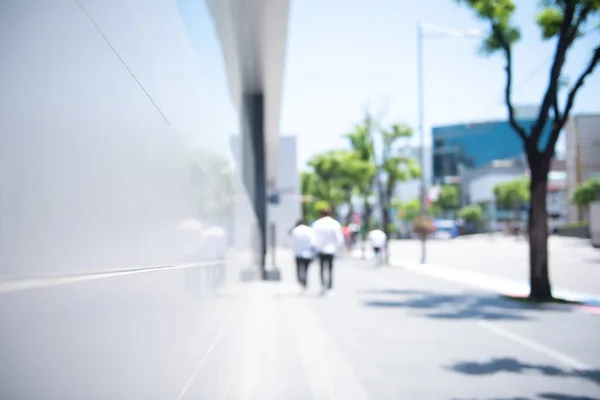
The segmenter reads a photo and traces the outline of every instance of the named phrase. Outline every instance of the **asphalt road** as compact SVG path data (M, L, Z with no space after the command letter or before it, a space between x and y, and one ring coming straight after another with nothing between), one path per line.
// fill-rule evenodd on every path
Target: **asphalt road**
M180 399L312 399L503 400L600 400L600 317L569 306L559 305L539 307L499 298L497 294L414 273L399 267L374 267L370 261L343 260L335 267L335 297L322 297L317 294L319 284L316 265L312 265L309 279L312 293L301 297L295 280L291 256L279 256L284 278L280 283L257 282L229 289L221 296L237 302L237 310L228 317L182 393Z
M500 236L475 235L448 240L431 240L427 242L427 263L446 266L467 271L475 272L522 282L527 282L529 273L528 266L528 243L522 239L508 238ZM549 257L551 281L555 287L565 289L600 295L600 250L591 247L588 240L554 236L549 239ZM408 260L420 261L421 243L417 240L399 240L390 242L390 255Z

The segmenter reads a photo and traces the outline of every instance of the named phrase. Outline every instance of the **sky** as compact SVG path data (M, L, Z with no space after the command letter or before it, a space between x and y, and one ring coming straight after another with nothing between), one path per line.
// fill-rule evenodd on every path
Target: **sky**
M452 0L399 1L395 0L291 0L291 5L281 118L281 134L298 136L298 166L303 168L309 158L316 153L346 144L341 135L348 132L360 121L367 106L386 123L403 122L416 128L418 115L417 98L416 27L419 22L454 30L487 29L486 24L475 18L471 11ZM424 40L425 131L428 135L431 126L507 118L502 96L505 82L504 61L500 54L485 58L477 53L482 40L475 38L466 39L430 37ZM542 41L539 29L535 23L538 0L521 0L514 21L521 28L522 40L514 47L513 100L514 105L539 104L546 84L554 43ZM600 42L600 32L596 31L580 41L568 55L565 75L573 81L588 62L594 45ZM574 111L582 113L600 112L600 69L579 92Z

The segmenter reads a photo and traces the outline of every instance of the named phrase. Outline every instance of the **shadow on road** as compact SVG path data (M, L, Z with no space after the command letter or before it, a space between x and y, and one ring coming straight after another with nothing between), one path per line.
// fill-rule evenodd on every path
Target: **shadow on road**
M442 294L438 292L419 290L404 290L388 289L386 290L375 290L358 292L363 297L362 304L368 307L391 308L401 308L425 311L425 317L443 319L475 319L498 320L520 320L531 319L533 315L530 311L543 311L550 310L568 312L573 308L566 305L525 303L512 301L495 294L483 294L464 292L449 294Z
M586 370L564 369L552 365L532 364L525 363L513 358L496 358L483 362L474 362L470 361L464 362L459 362L446 368L458 373L481 376L486 375L492 375L498 373L512 373L521 374L534 372L546 376L570 378L579 378L600 385L600 370ZM550 399L556 399L556 397L544 397Z
M557 393L540 393L536 395L536 398L528 397L501 398L489 398L485 400L600 400L600 398L596 397L580 396L576 395L572 395ZM461 399L457 399L455 398L451 400L479 400L475 398ZM485 399L480 399L481 400Z

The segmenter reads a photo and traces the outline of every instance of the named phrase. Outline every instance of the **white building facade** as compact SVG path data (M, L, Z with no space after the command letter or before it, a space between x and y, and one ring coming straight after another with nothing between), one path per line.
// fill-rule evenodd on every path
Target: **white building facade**
M571 117L565 126L566 136L566 159L567 181L567 193L568 199L571 199L577 186L586 180L593 177L600 177L600 114L588 114L586 115L576 115ZM584 219L584 213L577 206L570 204L567 217L568 222L572 223Z

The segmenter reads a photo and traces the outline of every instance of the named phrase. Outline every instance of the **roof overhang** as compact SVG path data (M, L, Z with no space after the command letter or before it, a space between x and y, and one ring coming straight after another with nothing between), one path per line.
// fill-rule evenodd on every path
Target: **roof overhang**
M249 94L262 94L264 101L264 135L267 182L271 191L276 184L276 176L278 156L278 143L280 131L280 115L289 8L289 0L206 0L213 16L224 56L232 99L236 106L240 109L243 96Z

